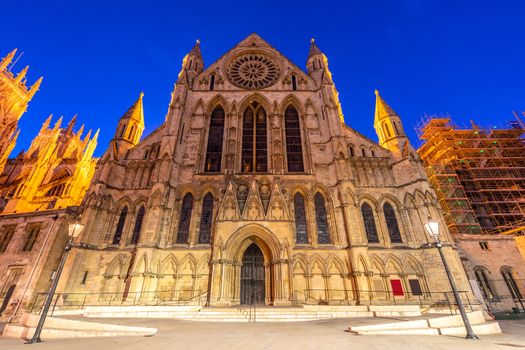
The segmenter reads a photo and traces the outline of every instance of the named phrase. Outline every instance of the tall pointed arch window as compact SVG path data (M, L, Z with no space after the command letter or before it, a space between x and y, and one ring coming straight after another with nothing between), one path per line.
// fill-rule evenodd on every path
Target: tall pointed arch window
M120 242L122 235L128 211L127 205L121 210L113 239L113 244L120 244Z
M207 193L203 200L199 232L199 238L198 243L203 244L210 243L213 214L214 198L211 193Z
M295 224L296 232L296 244L308 244L307 229L306 216L305 203L303 195L297 192L294 197Z
M188 243L190 226L193 207L193 203L194 199L191 193L188 193L184 196L181 207L179 224L177 238L175 243L182 244Z
M292 89L294 91L298 90L297 89L297 80L295 75L292 75L291 79Z
M368 203L362 203L361 210L366 233L368 242L371 243L378 243L379 241L373 211L371 207Z
M255 101L248 106L244 112L243 119L242 153L242 160L241 164L242 168L242 172L268 172L267 149L267 124L265 111L259 103Z
M213 73L210 78L210 91L213 91L215 86L215 76Z
M205 165L205 172L221 172L221 165L223 141L224 127L225 114L224 110L221 106L217 106L212 112L211 116L206 156Z
M474 267L474 272L476 279L484 297L485 298L491 300L495 298L495 295L492 288L491 283L490 284L487 274L487 270L483 267L479 266L475 268Z
M300 127L299 116L297 110L293 106L289 106L285 112L285 128L286 140L287 158L288 172L304 172L303 156L302 152L301 133Z
M501 272L502 276L510 292L513 299L518 300L522 299L522 295L514 278L512 269L509 267L502 267Z
M317 228L318 242L320 244L331 244L328 222L325 199L321 193L317 192L314 198L315 211Z
M142 226L143 218L144 218L145 210L144 206L141 206L137 213L137 214L133 231L131 240L131 244L138 244L140 238L140 234Z
M402 240L397 220L394 209L390 203L386 202L383 206L383 210L385 218L390 239L392 243L402 243Z

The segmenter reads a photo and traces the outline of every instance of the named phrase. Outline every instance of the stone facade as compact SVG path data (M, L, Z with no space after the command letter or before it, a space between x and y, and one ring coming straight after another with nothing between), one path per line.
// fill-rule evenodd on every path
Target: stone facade
M57 266L68 238L68 225L76 216L74 210L49 210L41 212L10 214L0 214L0 304L0 320L8 321L33 305L38 292L46 292L53 272Z
M142 94L119 121L113 140L99 162L82 206L85 231L76 241L66 264L64 279L60 289L68 294L68 303L79 302L87 297L98 302L192 301L205 299L208 305L236 305L253 301L270 305L289 305L302 302L345 303L404 303L420 300L428 304L445 298L441 292L450 290L437 250L431 247L423 226L429 216L441 223L444 251L460 289L469 291L469 285L421 163L406 137L401 120L377 93L374 125L379 136L379 145L344 124L341 107L326 57L312 40L305 73L257 35L253 33L205 69L198 42L186 57L171 96L165 123L140 141L144 125Z

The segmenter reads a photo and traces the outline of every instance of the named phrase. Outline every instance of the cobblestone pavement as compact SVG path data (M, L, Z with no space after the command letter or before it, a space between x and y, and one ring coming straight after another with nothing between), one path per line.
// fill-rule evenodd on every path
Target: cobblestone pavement
M358 336L345 332L350 324L354 325L371 322L365 319L335 320L287 323L222 323L183 321L160 319L110 319L102 322L158 327L158 334L152 337L125 337L47 340L41 344L25 345L21 339L8 339L0 338L0 350L35 349L114 350L120 349L133 350L141 349L154 350L158 349L227 350L278 349L292 350L325 349L409 350L438 349L525 349L525 320L500 322L504 334L499 335L481 336L478 342L450 336Z

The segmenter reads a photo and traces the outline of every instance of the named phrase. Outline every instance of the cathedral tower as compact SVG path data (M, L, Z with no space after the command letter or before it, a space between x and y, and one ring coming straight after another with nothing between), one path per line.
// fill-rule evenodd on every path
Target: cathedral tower
M40 86L43 78L41 77L30 87L26 86L26 75L29 67L24 68L16 76L11 72L10 65L12 68L17 49L16 48L0 61L0 173L1 173L10 154L15 145L19 133L18 128L18 121L26 110L29 102L33 97Z

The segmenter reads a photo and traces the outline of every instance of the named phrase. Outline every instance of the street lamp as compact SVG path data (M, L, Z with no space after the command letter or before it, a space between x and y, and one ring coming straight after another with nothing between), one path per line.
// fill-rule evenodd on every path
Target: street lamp
M54 296L64 265L67 258L68 254L72 247L73 240L81 234L85 227L85 225L78 222L78 220L74 223L70 223L68 227L68 233L69 239L66 245L59 264L52 279L52 282L43 307L40 317L39 322L31 339L26 341L26 344L30 344L42 342L40 335L44 325L47 314Z
M448 278L450 284L454 295L455 300L458 306L463 322L467 332L466 339L479 339L474 333L462 303L455 283L449 268L442 250L442 244L440 240L439 233L439 223L433 220L429 217L427 222L424 226L425 229L431 237L435 240L435 244L438 249L440 256Z

